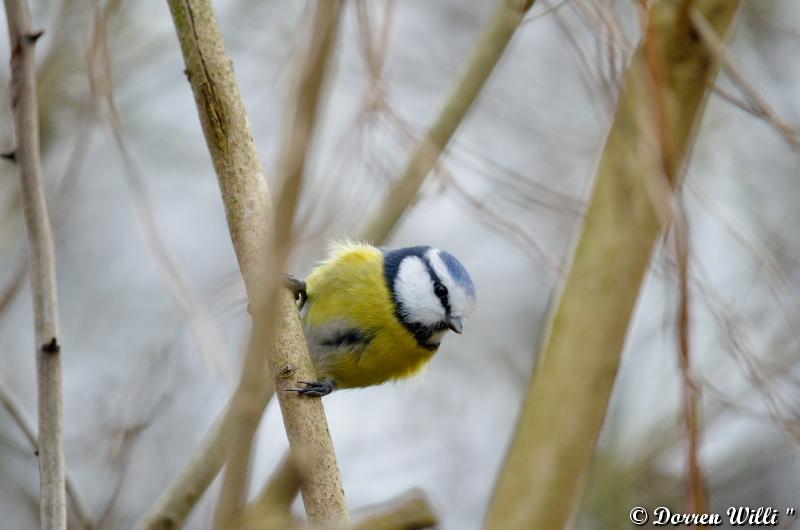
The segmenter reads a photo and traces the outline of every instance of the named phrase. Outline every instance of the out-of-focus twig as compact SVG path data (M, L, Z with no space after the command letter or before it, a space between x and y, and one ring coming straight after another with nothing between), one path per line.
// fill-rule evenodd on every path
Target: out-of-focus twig
M203 439L200 445L191 455L186 465L165 491L136 526L134 530L174 530L181 527L191 511L218 474L229 454L230 436L234 415L230 411L230 403ZM273 394L271 379L265 374L262 381L260 400L258 405L263 411Z
M560 0L560 1L547 6L540 11L533 13L522 21L522 25L528 24L553 12L558 10L563 7L572 0Z
M231 382L232 378L228 361L229 357L219 328L207 306L173 256L160 233L153 208L148 198L145 181L127 147L115 99L108 39L108 27L112 18L121 7L121 0L109 0L101 9L99 0L95 0L93 8L93 27L87 54L89 78L92 95L104 101L108 110L107 119L113 139L122 159L126 181L132 193L133 202L147 246L159 267L162 276L185 319L208 368L211 372L221 373L226 382Z
M683 387L684 417L688 442L687 447L687 474L689 505L692 513L707 513L709 509L708 488L700 463L700 438L701 434L700 411L702 400L701 388L692 375L692 358L690 344L690 330L689 247L688 225L681 205L675 200L676 207L672 217L672 232L678 269L678 282L679 290L677 316L678 355Z
M62 382L54 244L44 191L39 142L39 120L36 87L35 60L35 42L43 33L32 29L30 10L26 0L5 0L5 4L11 51L11 83L12 105L17 142L15 158L20 170L23 209L28 234L30 275L33 296L38 398L38 435L40 482L40 524L43 529L66 530L65 464L63 446L63 419Z
M715 56L720 59L725 70L747 94L755 107L785 140L790 147L796 151L800 151L800 136L797 131L785 122L766 99L754 85L750 79L729 54L727 45L702 13L696 9L690 9L689 14L692 23L705 43Z
M323 527L324 530L422 530L436 527L439 523L439 518L433 510L427 497L422 491L413 490L397 498L374 508L374 514L365 516L349 524L329 525Z
M682 380L683 402L683 415L687 438L687 479L688 505L693 513L708 513L708 491L699 456L701 429L700 421L701 389L692 376L692 360L690 344L689 238L688 225L677 185L685 179L679 172L687 165L676 163L682 155L678 150L678 137L672 129L674 125L668 109L666 59L661 30L658 26L651 26L643 45L644 56L650 76L648 80L653 102L651 116L655 119L656 143L651 150L654 158L652 167L660 167L661 171L644 172L650 184L651 201L663 227L670 227L674 244L678 281L678 298L676 326L677 344L677 354Z
M654 244L664 223L652 198L650 182L664 179L647 178L644 174L679 176L688 160L711 82L717 70L715 58L697 38L692 38L693 27L680 21L679 8L673 0L656 0L647 16L644 38L662 39L665 104L658 119L659 103L654 101L645 45L638 50L625 77L624 87L599 167L593 195L571 267L544 345L538 354L532 380L523 405L513 441L498 481L488 512L485 530L524 528L531 530L552 530L565 528L581 493L581 480L590 464L605 417L627 331ZM733 0L694 0L694 6L710 17L717 32L724 35L731 26L740 2ZM669 149L672 155L654 161L649 142ZM570 413L566 414L554 404L570 404ZM659 119L664 120L670 127L659 128ZM660 131L669 135L668 139L657 138Z
M478 97L491 74L503 55L511 39L535 0L499 0L498 5L481 34L464 66L462 74L455 80L450 92L436 120L412 153L403 173L394 181L385 200L376 210L359 238L379 244L387 239L407 209L414 201L426 178Z
M38 453L37 438L33 426L23 409L22 405L4 382L0 381L0 402L20 429L25 437L29 442L34 453ZM68 496L75 520L82 529L89 530L93 527L81 500L78 494L75 486L69 476L65 476L65 483L66 495Z
M291 512L291 504L299 492L302 483L306 478L310 463L300 450L285 457L256 498L249 503L239 518L233 526L238 530L267 530L288 528L294 524L294 518Z

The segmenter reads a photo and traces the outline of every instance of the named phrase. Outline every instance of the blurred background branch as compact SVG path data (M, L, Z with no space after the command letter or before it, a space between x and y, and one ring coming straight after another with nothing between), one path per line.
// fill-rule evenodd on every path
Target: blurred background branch
M637 52L625 77L625 83L597 175L594 192L570 270L547 339L539 355L513 441L497 483L486 521L486 529L523 528L548 530L565 528L581 494L580 484L589 467L606 414L630 320L656 239L664 225L657 212L666 212L662 202L670 200L653 187L665 175L667 188L678 185L678 175L690 157L696 130L718 64L699 39L692 38L693 28L681 15L680 3L656 0L646 17L643 47ZM726 35L738 8L738 2L719 0L697 0L693 5L708 16L718 32ZM654 52L663 65L659 72L652 69ZM663 89L653 91L653 84L663 83ZM553 404L568 405L568 413ZM659 103L658 93L666 100Z
M385 200L374 211L373 216L358 239L380 244L388 238L403 215L416 198L427 176L435 166L440 155L444 151L458 127L464 119L479 95L529 9L534 4L534 0L498 0L497 6L475 44L463 67L463 71L453 82L451 90L434 123L412 152L403 172L392 184Z

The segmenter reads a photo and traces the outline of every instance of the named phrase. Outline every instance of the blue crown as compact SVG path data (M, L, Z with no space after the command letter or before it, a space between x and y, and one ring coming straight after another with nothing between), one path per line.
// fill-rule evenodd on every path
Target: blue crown
M449 272L453 279L464 287L473 299L476 297L476 292L475 287L469 274L466 269L456 257L445 251L440 250L440 257L447 267Z

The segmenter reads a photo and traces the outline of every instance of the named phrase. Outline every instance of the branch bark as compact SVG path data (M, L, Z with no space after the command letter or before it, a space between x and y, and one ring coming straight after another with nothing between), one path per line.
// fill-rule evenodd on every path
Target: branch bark
M141 529L174 528L181 526L192 507L222 465L220 455L240 455L233 459L230 478L223 489L231 500L214 519L227 522L242 502L251 440L267 402L263 388L271 386L264 356L271 349L268 344L275 343L274 362L281 372L274 372L280 389L296 383L287 379L290 374L313 378L313 372L297 310L290 293L280 287L279 276L288 253L293 215L302 182L303 165L312 134L318 96L322 73L314 73L306 88L310 98L298 103L304 112L294 112L295 127L287 137L288 165L281 166L281 175L285 176L273 233L273 213L266 184L245 111L212 5L208 0L168 0L186 64L186 71L196 100L201 123L218 178L234 247L247 291L254 322L242 377L229 406L206 440L203 453L199 453L177 481L137 527ZM291 447L308 446L318 459L309 476L309 487L302 489L307 512L312 521L338 520L346 516L346 508L335 458L321 403L317 400L302 400L296 396L282 395L282 407ZM342 3L319 2L325 19L334 22L329 33L334 36ZM321 52L316 55L323 72L332 40L323 38ZM295 156L301 156L300 165L295 164Z
M479 96L485 84L503 55L512 37L535 0L500 0L495 10L467 59L461 74L454 82L450 92L436 120L413 152L402 174L393 184L383 204L378 208L359 238L376 243L382 243L390 236L400 219L415 200L427 176L434 167L439 157Z
M30 10L26 0L5 0L5 4L11 51L11 98L17 142L16 161L19 166L24 214L28 237L30 273L33 297L37 372L38 406L38 437L40 480L40 528L62 530L66 528L65 464L63 446L63 413L57 294L54 246L43 185L43 174L40 157L37 93L34 54L35 42L43 32L32 30Z
M514 528L550 530L564 528L580 493L580 480L588 468L605 415L630 320L653 247L663 223L664 209L658 202L669 198L653 196L653 181L665 182L664 175L673 177L669 185L676 186L690 155L695 131L702 116L705 100L718 66L676 1L658 0L651 9L645 31L645 44L637 51L627 74L614 122L600 163L594 192L570 272L546 342L539 355L510 450L497 483L484 528L491 530ZM702 12L719 34L727 34L740 2L733 0L694 0L694 8ZM659 39L658 48L662 51L665 104L659 106L652 93L653 75L646 56L647 39Z
M265 354L272 350L268 357L275 384L289 442L293 451L305 451L307 446L313 447L317 463L308 480L301 485L306 511L312 521L341 520L347 513L338 468L321 401L304 399L284 389L296 387L296 379L286 378L286 367L298 367L297 378L311 381L315 378L302 331L298 337L279 336L275 346L254 348L248 353L238 394L234 401L241 409L242 420L232 431L233 442L215 518L215 529L223 530L231 524L244 508L252 441L262 413L249 403L249 396L258 392L258 371L263 370ZM266 297L250 301L254 314L256 344L266 345L275 334L279 306L281 321L279 329L297 326L297 311L293 298L282 286L282 273L285 269L292 243L294 218L304 179L306 161L309 155L325 78L337 37L342 5L340 0L320 0L316 5L310 29L308 46L301 51L294 102L289 108L277 169L280 187L271 236L271 248L266 263L268 274L265 284Z

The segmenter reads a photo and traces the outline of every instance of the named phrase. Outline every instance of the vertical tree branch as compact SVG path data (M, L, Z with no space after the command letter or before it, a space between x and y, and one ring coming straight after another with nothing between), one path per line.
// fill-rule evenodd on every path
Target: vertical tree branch
M393 184L385 200L368 223L359 238L376 243L381 243L389 237L406 210L413 203L427 176L481 92L486 82L501 58L516 30L535 0L499 0L497 7L473 48L461 74L455 81L436 120L413 152L402 174Z
M229 228L248 294L255 323L241 380L233 400L207 442L216 448L226 444L220 439L232 435L249 450L248 432L254 432L266 402L258 397L268 380L263 356L270 348L264 345L275 342L281 373L275 375L281 388L296 381L288 375L311 377L313 373L296 307L290 293L280 288L277 274L288 251L267 252L271 245L284 240L281 235L293 218L294 205L281 204L285 198L292 203L299 192L302 173L283 172L289 190L295 185L298 192L282 191L279 207L288 208L287 219L280 211L276 222L277 232L274 238L271 232L273 218L268 192L245 112L212 6L208 0L168 0L182 49L200 118L221 188ZM293 445L307 445L313 450L318 462L310 471L309 483L314 484L303 491L307 511L312 520L338 519L346 516L346 508L324 413L319 400L304 400L292 395L283 401L295 399L294 416L282 406L290 440ZM183 481L181 488L171 488L170 499L162 499L137 528L174 528L182 524L183 519L177 520L158 508L162 506L181 507L183 518L192 505L186 503L188 481ZM341 2L321 2L334 5L337 21ZM310 139L314 118L304 134ZM195 484L194 488L206 489L207 484ZM271 324L277 318L281 319L275 328ZM300 150L305 159L307 146ZM202 465L202 461L194 460L193 465ZM292 429L294 419L300 424ZM301 128L310 124L298 122Z
M25 0L5 0L5 4L11 51L11 98L17 142L16 160L19 165L24 213L28 236L30 273L33 297L37 370L38 406L38 437L40 480L40 522L43 529L66 529L65 462L63 448L63 416L61 390L62 386L54 246L44 191L40 154L37 99L34 54L35 43L42 33L32 30L29 6Z
M272 247L267 260L266 298L254 310L255 334L268 338L274 335L280 293L291 304L283 310L285 315L296 317L297 312L293 301L281 287L282 279L292 242L292 228L317 119L320 97L332 50L335 45L342 5L340 0L322 0L317 3L308 33L309 44L301 50L294 101L289 108L277 170L280 187L273 223ZM312 520L338 520L346 513L338 469L320 400L300 399L295 393L277 392L291 449L296 450L313 443L316 458L325 468L319 468L301 488L307 512ZM229 526L244 508L252 442L262 412L247 403L248 396L258 393L258 370L263 370L265 353L269 353L268 341L256 340L261 346L248 353L243 373L238 402L242 412L242 421L232 430L233 443L215 516L215 529L223 530ZM272 374L285 373L285 366L308 366L309 370L299 374L301 379L313 379L314 375L304 343L302 349L289 344L278 344L269 355ZM275 387L282 391L281 380L294 387L294 381L279 376ZM331 497L329 491L338 491L339 495Z
M664 181L663 175L679 176L689 158L695 130L701 118L710 83L717 70L717 62L672 0L658 0L650 10L644 39L658 34L663 52L664 118L667 127L660 127L657 101L653 101L651 73L643 47L636 53L626 77L615 118L599 168L593 196L573 262L549 335L539 356L508 456L498 480L485 525L486 529L525 528L533 530L553 530L565 528L580 492L580 480L590 463L607 408L627 330L653 246L662 227L651 192L652 180ZM694 0L694 7L703 13L720 35L728 32L740 2L735 0ZM657 154L665 145L672 155L658 158Z

